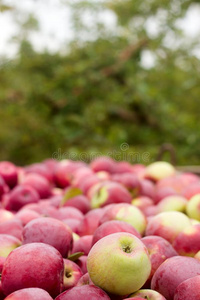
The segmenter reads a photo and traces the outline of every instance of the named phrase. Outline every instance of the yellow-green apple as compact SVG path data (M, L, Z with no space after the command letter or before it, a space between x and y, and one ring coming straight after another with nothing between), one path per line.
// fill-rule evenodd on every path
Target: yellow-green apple
M7 257L11 251L20 246L21 245L21 241L15 237L11 235L5 234L0 234L0 256L3 257Z
M135 236L129 233L121 232L109 235L101 239L96 243L93 246L88 254L87 265L88 272L93 283L108 292L117 295L126 295L136 291L141 288L148 278L151 271L151 262L148 253L148 251L144 244Z
M49 294L48 292L42 289L38 288L25 288L14 292L6 297L5 300L23 300L21 299L28 300L39 300L37 299L46 300L53 300L53 299Z
M116 164L116 163L112 158L104 156L100 157L99 157L93 160L90 165L91 168L94 172L105 171L112 174L113 173L115 172Z
M107 221L113 220L117 220L126 222L133 226L140 234L143 234L146 228L146 218L142 212L136 207L130 204L124 203L120 203L118 204L114 204L106 209L101 219L100 220L100 224L102 224Z
M101 209L96 209L89 211L86 215L85 213L84 217L81 222L80 225L78 232L77 232L79 236L89 235L93 234L99 225L99 222L101 218L104 213L104 210L100 208Z
M123 203L121 202L127 203L131 203L132 197L128 190L122 185L116 182L106 181L107 182L102 182L92 196L91 200L91 204L92 208L96 208L103 207L109 204L116 203Z
M141 238L141 236L139 232L131 225L126 222L114 220L112 220L104 223L99 226L94 233L93 236L92 244L94 245L97 241L106 236L113 233L120 232L127 232L132 234L139 238Z
M186 280L179 284L177 288L176 289L174 296L174 300L195 300L200 299L200 275L193 277Z
M63 283L64 265L63 259L59 251L53 247L49 245L42 243L31 243L26 245L21 246L13 250L6 259L6 260L3 266L1 283L2 281L2 289L5 295L9 295L15 291L20 289L32 287L36 287L41 288L47 291L53 298L57 296L62 290Z
M141 297L142 299L155 300L166 300L166 298L162 295L154 290L148 289L143 289L139 290L133 294L130 295L129 298L134 299L136 299L136 297Z
M22 233L23 237L23 244L35 243L37 243L35 242L48 244L54 247L60 252L63 257L67 257L68 254L72 247L73 240L72 237L72 233L70 229L67 225L60 221L52 218L47 217L42 217L33 220L28 223L24 228Z
M85 254L83 255L88 255L89 252L92 246L92 243L93 235L86 235L81 237L76 241L75 241L72 249L72 253L74 253L81 252Z
M197 220L200 221L200 193L195 195L188 201L186 208L186 212L189 217Z
M152 289L157 291L163 295L167 300L173 300L174 295L175 291L179 284L188 279L198 275L200 274L200 261L197 260L191 257L177 256L175 256L168 259L159 266L159 267L154 274L151 283L151 287Z
M83 275L81 268L74 262L70 260L66 259L64 259L64 272L63 287L63 291L73 287L75 286Z
M150 281L155 272L162 263L168 258L175 256L179 255L178 254L169 242L163 238L158 236L148 236L141 239L141 240L144 244L147 247L151 262L152 267L150 276L149 277L148 281Z
M164 178L169 177L175 174L176 172L175 168L169 163L167 162L162 161L158 161L153 163L149 165L148 165L145 171L145 176L146 178L150 178L152 180L157 181Z
M35 189L30 186L17 185L9 194L9 195L7 203L5 207L10 210L13 211L17 211L23 207L24 205L32 203L38 203L38 202L40 198L38 193Z
M43 176L35 173L28 173L30 174L25 174L25 175L21 182L21 185L25 186L29 186L35 189L38 193L41 199L43 199L48 198L51 194L51 185L49 181Z
M157 207L158 208L158 212L173 211L179 211L184 213L186 208L187 202L188 202L187 199L182 196L176 195L173 195L166 197L161 200L158 204Z
M8 161L3 161L1 162L0 163L0 174L3 178L7 185L11 188L12 188L17 184L18 178L18 171L16 166L12 163Z
M109 296L101 289L99 287L92 285L83 285L81 286L76 286L70 289L65 291L55 298L55 300L85 300L87 297L87 299L96 300L110 300Z
M148 222L146 229L146 236L151 235L155 235L160 236L164 238L171 243L172 243L178 234L183 231L186 227L191 226L191 222L189 218L184 214L180 212L175 211L171 211L169 212L164 212L160 213L157 215L152 217Z
M15 218L12 219L1 223L0 224L0 234L8 234L13 236L20 240L22 239L22 233L23 227L22 223L19 219Z
M200 250L200 224L196 224L198 225L192 225L188 227L181 232L179 234L175 239L173 242L173 246L177 252L181 255L194 257L196 253Z

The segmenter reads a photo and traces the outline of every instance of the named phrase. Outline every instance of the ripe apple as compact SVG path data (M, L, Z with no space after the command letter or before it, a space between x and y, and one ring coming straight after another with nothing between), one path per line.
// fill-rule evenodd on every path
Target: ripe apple
M12 188L17 184L18 178L18 174L17 167L12 163L7 161L3 161L1 162L0 163L0 174L3 178L7 185L11 188Z
M56 218L60 220L70 219L73 218L81 221L82 220L84 216L82 212L78 209L74 207L62 207L58 209L57 210Z
M20 289L32 287L36 287L41 288L47 291L53 298L57 296L62 290L63 281L64 265L63 259L59 251L58 251L53 247L49 245L42 243L29 243L31 244L24 245L17 248L10 253L5 262L3 267L2 276L1 283L2 281L2 289L5 295L8 295L13 292Z
M92 196L91 200L91 204L92 208L97 208L102 207L109 204L116 203L131 203L132 197L128 190L122 185L116 182L107 181L100 184L97 189Z
M49 182L44 176L34 173L28 173L30 174L26 174L22 180L21 184L24 186L29 186L35 189L38 193L41 199L43 199L48 198L51 194L51 186Z
M100 209L94 209L88 212L83 218L80 224L79 230L78 230L77 234L81 236L88 235L92 235L95 231L99 225L100 218L101 218L104 212L103 209L99 208Z
M99 287L92 285L85 285L81 286L77 286L62 293L54 299L57 300L85 300L87 297L87 299L96 300L110 300L109 296L101 289Z
M7 257L11 251L20 246L21 244L20 240L15 237L11 235L5 234L0 234L0 256L3 257Z
M86 235L81 237L76 241L75 241L72 249L72 253L81 252L85 253L84 254L84 255L88 255L89 252L92 246L93 235Z
M72 239L72 233L69 227L62 222L58 220L51 218L47 217L42 217L33 220L28 223L24 228L22 233L23 235L23 244L34 243L36 242L48 244L54 247L60 252L63 257L67 257L68 254L71 249L73 240Z
M137 299L137 297L141 297L141 299L156 300L166 300L166 298L159 293L153 290L147 289L143 289L139 290L133 294L132 294L128 297L132 299Z
M146 228L146 219L143 213L136 207L130 204L124 203L118 203L120 204L115 204L107 208L104 213L101 219L100 220L100 224L102 224L107 221L113 220L117 220L126 222L131 225L141 234L143 234Z
M144 244L135 236L129 233L122 232L109 235L99 240L91 249L88 255L87 264L87 269L93 283L110 293L120 295L126 295L134 292L141 288L148 278L151 271L151 262L148 253L148 251Z
M38 213L30 209L22 208L22 209L18 211L15 215L15 218L19 220L20 220L23 225L24 226L31 221L37 218L38 218L42 216Z
M37 191L33 188L30 186L26 186L18 185L10 192L7 203L6 208L13 211L17 211L23 207L24 205L32 203L37 203L39 200L39 195Z
M189 217L197 220L200 221L200 194L197 194L195 195L191 198L190 199L187 204L186 208L186 212Z
M5 221L10 220L14 218L14 214L12 212L5 210L7 209L0 208L0 223L4 222Z
M112 174L113 173L115 172L116 164L116 163L112 158L104 156L100 157L99 157L93 160L90 165L91 168L94 172L105 171Z
M118 232L127 232L132 234L139 238L141 238L141 236L140 234L134 227L127 223L122 221L112 220L104 223L99 226L94 233L93 237L92 244L93 245L99 240L104 237L110 234Z
M77 265L81 268L83 274L86 274L88 272L87 269L87 256L85 255L82 256L78 258L80 259L76 260Z
M179 284L176 289L174 296L174 300L195 300L200 299L200 275L193 277L186 280Z
M75 286L90 285L94 285L90 277L88 272L86 273L81 277L77 283L77 285Z
M53 300L53 299L45 290L38 288L23 288L25 289L18 290L9 295L4 299L7 300L23 300L21 299L28 300L39 300L37 299L46 300Z
M178 254L169 242L163 238L158 236L148 236L141 239L141 240L144 244L147 247L151 262L152 267L150 277L149 275L149 280L151 279L155 272L162 263L168 258L175 256L179 255Z
M164 178L169 177L175 174L175 169L170 163L162 161L158 161L153 163L148 166L147 167L145 171L145 177L148 178L153 179L151 180L157 181Z
M77 284L79 280L83 275L81 268L74 262L70 260L66 259L64 259L64 278L63 283L64 281L63 287L63 291L73 287Z
M23 227L22 223L19 219L15 218L12 219L1 223L0 224L0 234L8 234L15 237L20 240L22 240L22 233Z
M200 182L194 182L194 183L187 185L186 186L182 193L182 194L185 198L190 199L195 196L195 195L200 194Z
M180 212L175 211L171 211L169 212L164 212L160 213L157 215L152 217L149 221L146 228L146 236L151 235L155 235L160 236L164 238L171 243L172 243L178 234L186 228L186 227L191 226L191 222L189 218L184 214Z
M175 250L180 254L178 255L191 256L193 257L200 249L200 224L195 224L197 225L192 225L188 227L181 232L179 234L175 239L173 243L173 247L175 248Z
M200 261L197 260L191 257L175 256L168 259L160 265L153 276L151 283L151 288L154 290L158 291L160 293L168 300L174 299L173 296L174 298L175 291L179 284L186 280L187 279L191 278L200 274Z
M81 211L84 215L85 214L90 210L90 204L89 200L86 196L82 195L78 195L70 198L69 199L65 199L65 194L64 197L62 201L61 202L61 206L68 207L74 207Z
M52 168L48 168L48 166L44 163L35 163L30 165L29 165L24 168L25 175L26 174L31 173L35 173L40 175L44 177L51 183L53 183L53 170L50 169Z

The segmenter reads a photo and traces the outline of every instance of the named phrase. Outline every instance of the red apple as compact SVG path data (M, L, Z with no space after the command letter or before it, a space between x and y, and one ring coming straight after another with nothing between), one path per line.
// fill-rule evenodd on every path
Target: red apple
M0 234L8 234L15 237L20 240L22 239L22 234L23 226L21 221L16 218L13 218L13 219L0 223Z
M157 291L163 295L167 300L172 300L174 296L176 289L180 283L181 283L187 279L191 278L200 274L200 261L190 257L175 256L168 259L163 263L162 263L153 276L151 283L151 288Z
M11 251L20 246L21 244L20 240L13 236L6 234L0 234L0 256L3 257L7 257Z
M88 254L87 265L88 272L93 283L110 293L118 295L126 295L136 291L141 288L148 278L151 271L151 264L147 249L143 243L135 236L129 233L121 232L117 233L111 234L101 239L95 244L93 246Z
M83 218L80 224L80 225L79 229L77 233L81 236L88 235L92 235L95 231L99 225L100 218L101 218L104 212L103 209L96 209L89 211Z
M53 300L53 299L45 290L38 288L25 288L14 292L5 298L5 300L39 300L37 299L46 300Z
M45 177L35 173L31 173L26 175L25 175L21 183L24 186L29 186L35 189L38 193L41 199L43 199L48 198L51 194L51 186L49 182Z
M112 158L104 156L100 157L99 157L93 160L90 165L91 168L94 172L105 171L112 174L113 173L115 172L116 167L116 163Z
M82 220L84 216L82 212L76 208L74 207L62 207L57 210L57 218L60 220L70 219L72 218L76 219L80 221Z
M62 201L61 199L61 206L68 207L74 207L81 211L84 215L85 214L90 210L90 205L89 200L86 196L82 195L78 195L70 198L69 199L65 199L65 194Z
M82 286L77 286L64 292L57 297L56 298L55 300L85 300L87 297L87 299L96 300L110 300L109 296L101 289L99 287L92 285L84 285Z
M112 221L108 221L99 226L94 233L92 242L93 246L97 241L106 236L113 233L120 232L127 232L132 234L139 238L141 238L141 236L139 232L131 225L126 222L114 220L110 220Z
M86 273L81 277L77 283L76 287L77 286L88 285L94 285L93 282L92 282L88 272Z
M30 209L22 208L22 209L18 211L15 215L16 218L22 222L23 226L24 226L31 221L37 218L41 217L42 216L38 213Z
M31 173L35 173L40 175L44 177L51 183L53 182L53 169L52 171L50 167L49 169L45 163L35 163L30 165L26 167L25 168L25 174Z
M175 249L179 254L179 255L190 256L195 256L195 255L200 249L200 224L196 224L188 227L181 232L179 234L175 239L173 243L173 246Z
M54 247L60 252L63 257L67 257L68 254L71 249L72 245L72 235L71 231L67 225L60 221L52 218L48 218L43 217L39 218L38 218L31 221L24 227L23 232L23 244L34 243L36 242L48 244Z
M200 299L200 275L193 277L186 280L179 284L177 288L176 289L174 296L174 300L195 300Z
M81 252L85 253L84 254L84 255L88 255L89 252L92 246L92 243L93 235L87 235L80 237L78 240L74 241L74 244L72 249L72 253Z
M81 268L74 262L67 259L64 259L64 278L63 291L73 287L77 284L79 280L83 275Z
M20 289L32 287L36 287L41 288L47 291L52 297L56 297L62 290L63 280L64 264L63 259L59 251L58 251L53 247L49 245L42 243L31 243L17 248L10 253L5 262L3 267L2 276L2 289L6 296Z
M76 262L77 264L81 269L83 274L86 274L88 272L87 269L87 257L88 256L84 255L80 257L79 258Z
M169 242L161 237L157 236L148 236L141 239L141 240L144 244L147 247L151 262L152 267L151 272L149 279L151 279L153 275L160 265L168 258L175 256L179 255L178 254Z
M24 205L32 203L37 203L39 200L39 195L35 189L30 186L26 186L18 185L10 192L7 203L6 208L13 211L17 211L23 207Z
M18 174L17 167L12 163L7 161L3 161L1 162L0 163L0 174L3 178L7 185L11 188L12 188L17 184L18 178Z

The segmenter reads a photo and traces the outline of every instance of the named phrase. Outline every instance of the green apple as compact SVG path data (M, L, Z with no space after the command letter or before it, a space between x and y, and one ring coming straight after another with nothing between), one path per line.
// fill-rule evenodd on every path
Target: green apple
M111 234L101 239L96 243L94 245L88 254L87 265L88 272L93 283L109 293L120 295L126 295L134 292L141 288L149 277L151 270L151 263L147 248L137 237L129 233L122 232Z
M141 297L142 299L155 300L166 300L166 298L161 295L161 294L154 290L146 289L142 289L140 290L135 293L130 295L129 298L133 298L134 299L136 297Z
M175 169L170 163L162 161L158 161L153 163L148 166L147 167L145 171L145 177L157 181L164 178L174 175L175 175L176 170Z

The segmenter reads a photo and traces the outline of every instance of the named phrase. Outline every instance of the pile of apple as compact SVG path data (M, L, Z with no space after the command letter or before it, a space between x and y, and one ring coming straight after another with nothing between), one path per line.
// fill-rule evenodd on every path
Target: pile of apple
M173 166L166 162L156 162L146 166L139 164L132 165L126 162L117 162L108 157L99 157L89 164L67 160L57 161L51 159L24 167L19 167L10 162L0 162L0 300L86 300L132 299L139 300L200 300L200 178L194 174L177 172Z

